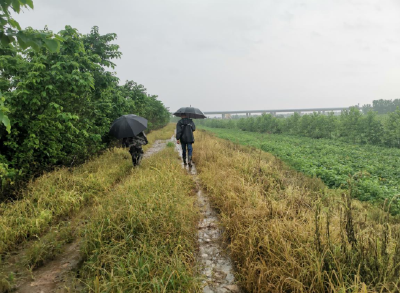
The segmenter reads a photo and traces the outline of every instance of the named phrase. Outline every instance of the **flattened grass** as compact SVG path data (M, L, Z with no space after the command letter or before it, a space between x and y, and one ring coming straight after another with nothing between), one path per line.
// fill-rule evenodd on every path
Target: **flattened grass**
M204 132L197 133L194 160L201 179L215 207L220 211L223 225L225 229L224 236L230 243L230 250L237 267L237 276L243 288L249 292L398 292L400 287L400 229L399 220L368 204L351 200L347 191L329 191L320 180L309 178L288 168L280 161L271 155L262 151L236 145L230 142L218 139Z
M200 292L199 281L195 264L197 224L199 217L198 209L195 204L194 183L182 167L173 148L169 147L147 159L142 161L140 167L134 169L130 175L110 193L98 203L94 210L92 219L86 227L84 235L85 242L83 249L86 260L80 272L81 281L87 285L87 290L97 292Z

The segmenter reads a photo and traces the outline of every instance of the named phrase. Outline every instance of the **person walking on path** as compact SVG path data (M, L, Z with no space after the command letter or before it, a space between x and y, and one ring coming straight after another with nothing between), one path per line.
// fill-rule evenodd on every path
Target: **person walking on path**
M142 158L144 152L143 151L142 146L148 144L148 141L146 136L144 132L142 131L137 135L133 137L123 138L122 142L123 146L129 148L129 151L132 157L132 162L134 166L140 165L139 164Z
M191 168L192 164L192 154L193 150L192 145L194 142L194 137L193 132L195 131L196 127L192 119L188 118L185 114L182 114L181 117L182 119L179 120L176 126L176 134L177 144L181 143L182 147L182 156L184 164L185 166L187 163L186 158L186 154L188 151L188 163Z

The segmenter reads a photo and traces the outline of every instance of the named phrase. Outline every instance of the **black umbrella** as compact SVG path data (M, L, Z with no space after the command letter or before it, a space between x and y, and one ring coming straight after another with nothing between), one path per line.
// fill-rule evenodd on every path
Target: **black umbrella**
M111 125L109 133L119 139L127 137L131 137L135 136L147 128L147 119L133 114L127 114L129 115L124 115L115 120Z
M183 107L179 109L172 115L174 115L180 117L183 115L184 115L188 118L202 119L207 117L197 108L191 107Z

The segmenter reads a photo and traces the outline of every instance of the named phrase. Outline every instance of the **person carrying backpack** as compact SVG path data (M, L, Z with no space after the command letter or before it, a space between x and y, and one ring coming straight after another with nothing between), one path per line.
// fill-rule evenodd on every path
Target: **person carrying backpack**
M146 136L144 132L140 132L139 134L133 137L123 138L122 142L123 146L129 148L129 151L132 157L132 162L134 166L135 166L139 165L144 153L142 147L144 145L148 144L148 141Z
M194 137L193 132L195 131L196 127L192 119L188 118L185 114L182 114L181 117L182 119L179 120L176 126L176 134L177 144L181 143L182 147L182 156L184 164L185 166L187 163L186 158L186 154L188 151L188 163L191 168L192 164L192 154L193 150L192 145L194 142Z

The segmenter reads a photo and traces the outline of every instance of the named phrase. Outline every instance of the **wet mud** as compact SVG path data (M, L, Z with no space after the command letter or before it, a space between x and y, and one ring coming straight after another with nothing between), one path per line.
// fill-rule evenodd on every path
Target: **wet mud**
M204 283L203 292L207 293L242 292L235 282L233 264L227 252L227 249L223 242L219 218L217 212L212 208L206 195L200 185L200 180L197 175L195 164L190 167L182 162L182 166L192 175L193 179L196 183L197 190L198 204L202 217L198 225L198 242L199 246L198 261L201 265L201 272L204 278ZM181 144L176 144L176 150L182 158Z
M18 288L15 292L22 293L32 293L55 292L68 292L64 285L69 272L78 267L78 266L82 259L79 248L81 242L77 240L66 247L64 252L55 259L44 266L36 270L33 275L33 281L26 282Z
M169 141L170 140L164 141L166 140L156 140L150 148L144 153L143 158L147 158L153 155L154 154L159 152L163 150L166 146L166 145Z
M65 246L64 252L48 263L34 271L31 276L27 276L21 280L13 292L22 293L46 293L55 292L59 293L63 292L77 292L74 290L68 289L73 285L77 284L69 284L71 273L77 270L82 262L82 256L80 252L81 241L77 239L73 242ZM142 157L147 158L159 152L165 148L168 141L157 140L153 144L145 153Z

